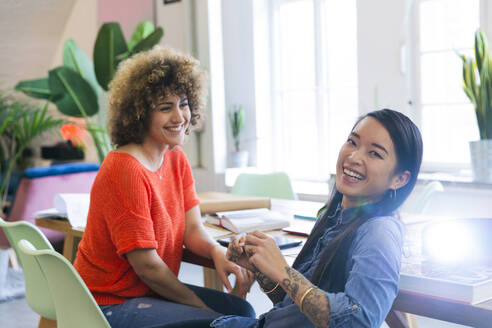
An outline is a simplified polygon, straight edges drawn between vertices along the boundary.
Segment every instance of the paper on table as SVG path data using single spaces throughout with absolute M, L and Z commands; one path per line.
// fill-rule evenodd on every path
M 217 192 L 203 192 L 198 194 L 200 201 L 200 210 L 202 214 L 214 213 L 218 212 L 239 210 L 261 208 L 271 208 L 271 203 L 270 198 L 239 195 Z
M 217 238 L 223 236 L 230 235 L 231 233 L 230 231 L 223 229 L 219 229 L 221 230 L 205 225 L 204 224 L 204 229 L 206 230 L 210 237 L 215 238 Z
M 54 207 L 61 213 L 65 213 L 72 227 L 85 227 L 86 225 L 88 212 L 89 208 L 90 198 L 90 193 L 63 193 L 61 194 L 56 194 L 54 201 Z
M 50 208 L 48 209 L 40 210 L 33 213 L 32 217 L 35 218 L 49 218 L 66 219 L 66 213 L 61 213 L 55 208 Z

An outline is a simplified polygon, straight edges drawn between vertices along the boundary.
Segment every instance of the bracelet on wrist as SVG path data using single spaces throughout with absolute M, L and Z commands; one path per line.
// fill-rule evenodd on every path
M 261 286 L 262 285 L 259 285 L 260 289 L 263 293 L 268 294 L 272 293 L 279 285 L 278 281 L 277 283 L 272 289 L 268 290 L 269 291 L 263 289 Z
M 313 285 L 314 286 L 312 286 L 305 291 L 300 300 L 299 304 L 300 312 L 303 313 L 304 313 L 303 310 L 303 303 L 305 298 L 313 289 L 317 288 L 317 287 Z

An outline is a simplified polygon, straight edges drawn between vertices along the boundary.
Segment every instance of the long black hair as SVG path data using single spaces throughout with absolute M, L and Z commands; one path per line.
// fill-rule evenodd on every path
M 422 139 L 419 129 L 408 117 L 401 113 L 390 109 L 383 109 L 368 113 L 357 120 L 352 129 L 356 127 L 359 122 L 368 117 L 372 117 L 382 124 L 389 133 L 396 152 L 397 162 L 394 174 L 398 174 L 409 170 L 410 176 L 408 183 L 397 190 L 396 197 L 391 196 L 392 191 L 388 190 L 381 200 L 375 203 L 363 205 L 351 211 L 352 215 L 340 232 L 331 240 L 329 245 L 321 252 L 319 262 L 314 272 L 311 281 L 317 285 L 325 275 L 328 279 L 330 292 L 343 292 L 346 279 L 345 274 L 345 264 L 347 260 L 348 250 L 358 228 L 371 217 L 386 215 L 393 215 L 406 199 L 414 188 L 421 165 L 423 149 Z M 340 205 L 343 196 L 334 185 L 331 195 L 322 214 L 293 265 L 295 267 L 306 253 L 318 240 L 332 223 L 330 219 Z

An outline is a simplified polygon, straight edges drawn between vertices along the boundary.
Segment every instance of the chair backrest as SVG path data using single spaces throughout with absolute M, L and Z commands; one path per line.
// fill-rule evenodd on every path
M 260 196 L 276 198 L 293 200 L 297 199 L 297 196 L 293 190 L 290 179 L 286 173 L 280 172 L 275 172 L 277 173 L 262 174 L 243 173 L 238 176 L 233 187 L 232 188 L 231 193 L 235 194 L 255 196 Z
M 52 250 L 38 250 L 30 243 L 26 240 L 21 240 L 18 244 L 19 250 L 27 256 L 36 260 L 40 267 L 47 281 L 55 304 L 57 323 L 57 328 L 75 328 L 90 327 L 97 328 L 101 327 L 110 328 L 110 326 L 95 300 L 83 281 L 70 262 L 58 253 Z
M 53 199 L 57 193 L 86 193 L 90 192 L 93 182 L 97 174 L 96 166 L 89 168 L 93 171 L 77 171 L 70 173 L 70 169 L 76 169 L 78 163 L 74 163 L 71 167 L 67 164 L 45 168 L 27 169 L 28 174 L 21 178 L 8 217 L 8 221 L 15 221 L 20 220 L 34 223 L 33 213 L 47 208 L 53 207 Z M 64 237 L 63 233 L 54 231 L 49 229 L 41 228 L 41 230 L 50 241 L 61 241 Z M 64 170 L 56 169 L 61 166 L 65 168 Z M 0 245 L 2 238 L 0 235 Z M 32 174 L 33 170 L 36 174 Z
M 25 221 L 7 222 L 0 218 L 0 225 L 15 252 L 24 272 L 26 291 L 26 298 L 27 302 L 32 309 L 41 316 L 54 320 L 56 320 L 55 308 L 53 302 L 49 289 L 48 284 L 37 262 L 32 257 L 26 257 L 23 253 L 19 251 L 17 246 L 19 241 L 23 239 L 28 240 L 38 249 L 54 250 L 50 243 L 37 227 Z
M 414 201 L 411 205 L 409 210 L 413 213 L 423 214 L 433 196 L 435 196 L 439 192 L 445 191 L 444 190 L 442 183 L 438 181 L 431 181 L 425 185 L 422 189 L 415 197 Z

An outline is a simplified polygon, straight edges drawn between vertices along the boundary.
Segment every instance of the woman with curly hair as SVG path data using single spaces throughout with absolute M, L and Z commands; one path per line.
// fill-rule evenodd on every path
M 151 327 L 175 323 L 182 326 L 186 323 L 193 327 L 207 326 L 215 318 L 223 314 L 234 314 L 251 317 L 255 315 L 251 305 L 239 297 L 200 287 L 182 284 L 177 278 L 182 256 L 183 246 L 195 253 L 212 259 L 219 274 L 228 291 L 232 289 L 227 277 L 231 273 L 235 273 L 241 296 L 245 296 L 251 284 L 252 276 L 244 269 L 226 259 L 224 249 L 208 236 L 200 221 L 199 201 L 195 192 L 194 182 L 188 161 L 180 147 L 191 128 L 198 123 L 206 98 L 206 80 L 197 60 L 166 48 L 156 47 L 151 50 L 137 54 L 121 63 L 109 89 L 108 125 L 112 142 L 117 148 L 106 156 L 92 188 L 87 224 L 74 265 L 92 293 L 112 327 Z

